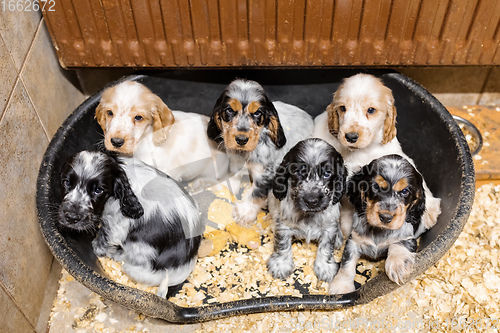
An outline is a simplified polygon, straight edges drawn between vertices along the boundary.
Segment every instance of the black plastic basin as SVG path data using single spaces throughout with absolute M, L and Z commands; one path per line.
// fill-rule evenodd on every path
M 209 305 L 197 308 L 183 308 L 153 294 L 125 286 L 110 280 L 100 268 L 90 245 L 90 239 L 62 234 L 58 228 L 54 209 L 61 201 L 59 186 L 61 169 L 64 161 L 73 154 L 84 149 L 95 149 L 95 144 L 104 137 L 94 117 L 94 111 L 100 99 L 100 92 L 89 98 L 70 115 L 53 138 L 45 154 L 39 173 L 37 188 L 37 203 L 40 226 L 46 241 L 55 257 L 66 270 L 80 282 L 93 291 L 104 297 L 149 316 L 177 323 L 191 323 L 240 314 L 260 312 L 305 309 L 336 309 L 366 303 L 399 287 L 383 274 L 371 279 L 359 289 L 352 293 L 340 296 L 331 295 L 305 295 L 301 298 L 287 296 L 265 297 Z M 419 275 L 436 262 L 450 248 L 461 232 L 470 212 L 474 196 L 475 177 L 472 159 L 464 136 L 447 110 L 427 91 L 418 84 L 401 74 L 386 70 L 372 70 L 366 72 L 379 76 L 392 90 L 396 100 L 398 137 L 406 153 L 413 158 L 434 194 L 442 199 L 442 213 L 435 227 L 422 236 L 412 277 Z M 322 112 L 331 101 L 332 95 L 343 79 L 360 71 L 348 69 L 307 70 L 220 70 L 152 72 L 130 76 L 123 79 L 140 81 L 161 97 L 171 109 L 210 114 L 217 98 L 230 81 L 237 77 L 256 80 L 262 84 L 271 100 L 280 100 L 299 106 L 314 116 Z

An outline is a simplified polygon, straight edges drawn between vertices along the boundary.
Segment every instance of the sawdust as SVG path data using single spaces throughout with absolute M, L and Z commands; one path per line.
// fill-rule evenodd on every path
M 246 315 L 217 320 L 201 324 L 200 332 L 295 332 L 304 331 L 311 332 L 352 331 L 356 328 L 360 331 L 441 332 L 452 331 L 498 331 L 500 315 L 500 270 L 498 266 L 500 247 L 500 186 L 485 185 L 477 190 L 473 207 L 469 220 L 462 233 L 450 250 L 433 266 L 419 277 L 393 292 L 377 299 L 368 304 L 338 311 L 304 311 L 280 312 Z M 296 271 L 285 281 L 271 279 L 264 264 L 272 251 L 272 227 L 266 215 L 260 214 L 260 232 L 262 245 L 255 249 L 250 249 L 233 241 L 219 255 L 199 259 L 197 267 L 177 296 L 170 298 L 172 302 L 184 306 L 197 306 L 246 298 L 285 294 L 300 297 L 305 293 L 315 294 L 326 294 L 327 284 L 317 281 L 312 270 L 316 245 L 295 242 L 293 246 Z M 95 301 L 91 305 L 76 312 L 74 326 L 102 328 L 98 320 L 102 315 L 91 306 Z M 357 283 L 362 283 L 383 270 L 383 262 L 363 262 L 358 265 Z M 122 273 L 118 263 L 112 263 L 114 274 L 109 271 L 109 259 L 101 259 L 101 263 L 116 281 L 154 293 L 156 289 L 135 284 Z M 70 309 L 70 301 L 61 294 L 56 300 L 59 308 Z M 65 271 L 62 279 L 73 279 Z M 340 260 L 340 251 L 336 256 L 336 260 Z

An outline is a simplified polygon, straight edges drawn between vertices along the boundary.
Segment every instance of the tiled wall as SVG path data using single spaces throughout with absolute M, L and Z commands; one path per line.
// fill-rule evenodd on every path
M 43 239 L 39 230 L 35 202 L 36 181 L 39 166 L 50 139 L 70 112 L 83 101 L 84 96 L 74 85 L 75 74 L 61 69 L 40 13 L 34 12 L 9 12 L 0 10 L 0 202 L 0 332 L 45 332 L 46 317 L 40 317 L 50 270 L 53 262 L 53 258 Z

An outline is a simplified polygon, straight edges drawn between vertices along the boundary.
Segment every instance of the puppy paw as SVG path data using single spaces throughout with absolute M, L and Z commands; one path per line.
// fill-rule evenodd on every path
M 385 269 L 386 273 L 390 280 L 398 284 L 398 285 L 402 285 L 404 281 L 410 274 L 413 268 L 414 260 L 414 254 L 409 252 L 405 253 L 403 252 L 398 255 L 389 255 L 385 263 Z
M 96 256 L 100 257 L 104 257 L 107 255 L 108 249 L 108 245 L 104 238 L 105 237 L 96 237 L 96 238 L 92 240 L 92 244 L 93 250 Z
M 330 262 L 324 261 L 320 261 L 316 260 L 314 263 L 314 272 L 317 278 L 322 281 L 331 282 L 333 279 L 338 270 L 339 266 L 340 265 L 333 260 Z
M 355 288 L 354 281 L 350 279 L 348 279 L 342 276 L 336 276 L 330 284 L 329 289 L 329 293 L 332 294 L 346 294 L 355 291 Z
M 281 256 L 277 253 L 273 253 L 269 259 L 267 263 L 267 267 L 270 274 L 276 279 L 285 279 L 292 274 L 294 268 L 294 264 L 293 259 L 290 255 L 289 257 Z
M 255 223 L 260 207 L 252 202 L 245 201 L 243 202 L 236 202 L 233 209 L 232 216 L 235 221 L 242 226 L 247 227 L 252 225 Z

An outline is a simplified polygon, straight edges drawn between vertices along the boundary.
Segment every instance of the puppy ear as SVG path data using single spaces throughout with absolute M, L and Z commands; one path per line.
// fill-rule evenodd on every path
M 103 103 L 98 103 L 100 104 L 96 107 L 95 114 L 95 118 L 102 129 L 105 134 L 106 132 L 106 113 L 103 105 L 101 104 Z
M 173 113 L 161 99 L 161 98 L 155 95 L 153 97 L 152 115 L 153 119 L 153 142 L 157 145 L 161 143 L 166 140 L 168 133 L 168 129 L 175 121 Z
M 290 150 L 284 157 L 282 162 L 276 171 L 272 184 L 272 190 L 275 197 L 280 201 L 281 201 L 286 197 L 288 189 L 288 182 L 290 175 L 290 161 L 291 159 L 290 154 Z
M 222 141 L 223 139 L 221 135 L 222 133 L 221 114 L 222 110 L 222 106 L 225 94 L 225 91 L 218 99 L 215 104 L 214 109 L 209 121 L 207 129 L 207 136 L 211 139 L 218 143 Z
M 339 126 L 339 118 L 337 110 L 334 105 L 333 101 L 331 104 L 327 106 L 326 110 L 328 118 L 328 127 L 329 131 L 332 135 L 332 136 L 336 137 L 338 136 Z
M 415 190 L 414 198 L 412 202 L 410 207 L 409 212 L 418 223 L 420 223 L 422 215 L 423 215 L 426 209 L 425 202 L 425 192 L 423 188 L 423 179 L 421 175 L 418 171 L 414 170 L 415 182 L 416 183 Z
M 275 108 L 272 102 L 265 95 L 265 105 L 267 113 L 269 116 L 269 121 L 268 128 L 270 132 L 270 137 L 272 141 L 278 148 L 282 148 L 286 143 L 286 139 L 285 134 L 280 122 L 277 110 Z
M 351 177 L 347 185 L 347 195 L 350 201 L 354 206 L 357 210 L 361 210 L 365 205 L 365 194 L 368 189 L 369 184 L 368 182 L 370 171 L 373 167 L 372 163 L 368 164 L 370 165 L 365 165 L 362 169 Z
M 119 200 L 120 204 L 120 208 L 123 215 L 130 218 L 137 219 L 144 215 L 144 211 L 143 207 L 134 193 L 131 187 L 126 174 L 122 168 L 115 161 L 117 168 L 113 191 L 113 196 Z
M 389 88 L 385 88 L 388 90 L 386 99 L 387 107 L 387 113 L 386 118 L 384 124 L 384 134 L 382 144 L 385 144 L 393 140 L 397 133 L 396 124 L 397 111 L 394 104 L 394 98 Z
M 336 172 L 336 177 L 332 177 L 333 186 L 332 187 L 333 189 L 332 204 L 335 204 L 340 201 L 341 197 L 345 194 L 346 190 L 347 169 L 345 167 L 342 162 L 337 162 L 336 161 L 337 165 L 335 168 Z

